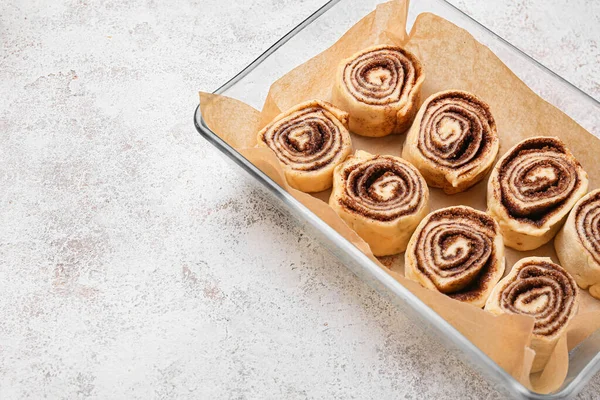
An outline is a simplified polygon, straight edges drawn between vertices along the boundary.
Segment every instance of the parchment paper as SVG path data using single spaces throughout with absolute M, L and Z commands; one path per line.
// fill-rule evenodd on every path
M 546 393 L 559 389 L 566 377 L 568 366 L 568 351 L 600 327 L 600 302 L 583 291 L 578 315 L 558 343 L 548 364 L 542 373 L 530 375 L 534 353 L 529 347 L 533 326 L 532 317 L 513 315 L 495 316 L 475 307 L 454 300 L 440 293 L 426 289 L 404 277 L 404 254 L 376 259 L 366 243 L 343 222 L 327 204 L 330 191 L 309 195 L 288 186 L 276 156 L 267 148 L 256 148 L 256 133 L 282 111 L 302 101 L 313 99 L 329 101 L 336 67 L 340 61 L 367 46 L 385 43 L 403 45 L 417 55 L 421 61 L 426 75 L 421 98 L 425 99 L 434 92 L 449 89 L 460 89 L 474 92 L 489 104 L 497 123 L 500 140 L 500 155 L 520 140 L 535 135 L 558 136 L 564 141 L 590 175 L 590 191 L 600 183 L 600 164 L 594 159 L 600 152 L 600 141 L 559 110 L 536 95 L 507 68 L 489 49 L 475 40 L 468 32 L 435 15 L 427 13 L 419 15 L 410 34 L 406 33 L 408 0 L 397 0 L 382 4 L 356 24 L 331 47 L 283 76 L 272 85 L 261 112 L 239 101 L 223 96 L 200 93 L 201 112 L 208 126 L 224 140 L 357 247 L 456 328 L 511 375 L 537 392 Z M 439 190 L 430 188 L 431 210 L 461 203 L 485 211 L 487 178 L 464 193 L 448 196 Z M 352 135 L 354 148 L 377 154 L 400 155 L 405 135 L 395 135 L 382 138 L 368 138 Z M 532 255 L 549 256 L 558 261 L 551 242 L 541 248 L 525 253 L 506 248 L 507 272 L 518 259 Z

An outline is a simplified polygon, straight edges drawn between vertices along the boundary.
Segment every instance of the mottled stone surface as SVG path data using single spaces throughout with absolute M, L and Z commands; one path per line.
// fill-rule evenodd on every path
M 380 399 L 501 398 L 489 384 L 426 336 L 411 321 L 355 277 L 266 198 L 244 182 L 194 130 L 191 119 L 199 88 L 212 91 L 320 5 L 323 0 L 175 1 L 60 0 L 53 2 L 6 0 L 0 3 L 0 320 L 0 398 L 193 398 Z M 593 0 L 573 0 L 568 6 L 557 0 L 452 1 L 595 97 L 600 99 L 599 3 Z M 600 376 L 595 377 L 580 398 L 592 398 L 600 392 Z

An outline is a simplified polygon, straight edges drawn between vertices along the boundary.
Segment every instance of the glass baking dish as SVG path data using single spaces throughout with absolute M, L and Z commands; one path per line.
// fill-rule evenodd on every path
M 194 116 L 195 125 L 199 133 L 220 151 L 227 159 L 242 169 L 245 180 L 273 197 L 274 203 L 295 217 L 299 224 L 322 243 L 358 276 L 423 325 L 423 332 L 431 332 L 455 354 L 492 382 L 497 390 L 514 398 L 529 399 L 560 399 L 574 397 L 600 369 L 600 329 L 570 352 L 568 375 L 561 388 L 552 394 L 544 395 L 530 391 L 502 369 L 453 327 L 310 211 L 210 130 L 204 122 L 198 106 Z M 356 22 L 373 10 L 383 0 L 331 0 L 293 29 L 239 73 L 214 92 L 240 100 L 258 109 L 262 108 L 270 85 L 280 76 L 329 47 Z M 479 41 L 487 46 L 522 80 L 540 96 L 564 112 L 593 134 L 600 138 L 600 103 L 545 67 L 444 0 L 416 0 L 410 5 L 408 23 L 409 31 L 418 13 L 429 12 L 436 14 L 467 30 Z

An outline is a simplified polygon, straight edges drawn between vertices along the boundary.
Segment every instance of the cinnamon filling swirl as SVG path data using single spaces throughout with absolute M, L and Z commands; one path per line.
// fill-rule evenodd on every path
M 535 321 L 533 334 L 541 336 L 552 336 L 565 327 L 569 319 L 576 311 L 576 299 L 578 291 L 575 281 L 563 268 L 554 263 L 537 258 L 533 258 L 514 266 L 517 270 L 511 272 L 512 277 L 502 285 L 500 296 L 500 307 L 506 312 L 528 315 L 534 317 Z
M 370 247 L 375 256 L 385 256 L 399 253 L 404 251 L 415 228 L 428 212 L 429 192 L 425 181 L 416 168 L 402 158 L 386 155 L 373 155 L 363 151 L 358 151 L 335 170 L 333 188 L 329 201 L 331 207 L 349 227 L 355 231 Z
M 335 123 L 335 116 L 328 111 L 320 107 L 310 107 L 296 112 L 276 122 L 262 133 L 262 141 L 273 150 L 280 162 L 298 171 L 314 171 L 330 164 L 337 159 L 344 148 L 344 141 L 339 123 Z
M 580 288 L 587 289 L 593 297 L 600 298 L 600 189 L 596 189 L 581 198 L 574 206 L 561 230 L 557 235 L 554 242 L 554 246 L 562 267 L 571 274 Z
M 393 46 L 384 46 L 373 50 L 367 51 L 359 55 L 346 64 L 343 73 L 343 81 L 351 95 L 357 100 L 366 104 L 383 106 L 406 99 L 413 88 L 421 71 L 420 63 L 411 53 L 399 47 Z
M 600 264 L 600 190 L 576 206 L 575 213 L 575 223 L 576 231 L 580 241 L 591 256 L 592 256 L 596 263 Z
M 406 215 L 412 214 L 423 205 L 425 185 L 417 170 L 409 164 L 390 157 L 378 156 L 347 168 L 343 171 L 343 175 L 345 183 L 344 194 L 339 200 L 341 205 L 347 209 L 372 219 L 380 221 L 390 221 Z
M 495 122 L 488 105 L 470 93 L 459 91 L 444 92 L 429 102 L 422 116 L 418 142 L 418 148 L 425 157 L 441 167 L 454 170 L 460 173 L 466 173 L 479 166 L 482 160 L 489 156 L 494 146 L 498 141 Z
M 503 159 L 498 175 L 500 187 L 501 202 L 511 216 L 536 226 L 541 226 L 552 216 L 561 209 L 562 205 L 572 197 L 582 184 L 579 174 L 581 167 L 559 139 L 550 137 L 538 137 L 523 141 L 512 150 L 510 154 Z
M 416 260 L 415 266 L 419 273 L 425 276 L 435 287 L 439 291 L 461 301 L 471 302 L 484 297 L 481 302 L 482 307 L 487 294 L 500 278 L 505 267 L 502 260 L 503 248 L 499 249 L 497 239 L 499 235 L 499 231 L 495 221 L 484 213 L 467 207 L 449 207 L 432 213 L 426 218 L 426 222 L 420 226 L 415 234 L 417 242 L 409 246 Z

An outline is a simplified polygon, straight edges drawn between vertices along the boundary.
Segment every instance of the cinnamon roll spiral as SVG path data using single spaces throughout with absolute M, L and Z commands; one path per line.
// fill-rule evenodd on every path
M 533 365 L 532 372 L 537 372 L 543 369 L 559 338 L 578 309 L 579 299 L 577 285 L 569 273 L 546 257 L 529 257 L 520 260 L 513 267 L 509 274 L 496 285 L 485 305 L 485 310 L 498 314 L 508 313 L 532 316 L 535 320 L 533 334 L 532 347 L 536 354 Z
M 448 194 L 462 192 L 481 180 L 491 168 L 498 152 L 499 144 L 495 121 L 487 104 L 476 96 L 468 92 L 456 90 L 450 90 L 434 94 L 427 99 L 421 107 L 407 136 L 402 155 L 406 159 L 415 165 L 423 175 L 430 186 L 441 188 Z
M 380 256 L 395 254 L 404 251 L 412 233 L 421 219 L 427 214 L 429 194 L 426 183 L 416 168 L 399 157 L 374 155 L 359 150 L 357 153 L 335 169 L 334 176 L 333 190 L 328 203 L 344 221 L 364 240 L 369 244 L 375 256 Z
M 578 201 L 569 215 L 565 224 L 557 235 L 554 243 L 556 251 L 562 266 L 571 273 L 578 285 L 583 289 L 589 289 L 590 295 L 600 299 L 600 188 L 591 192 Z
M 532 137 L 522 141 L 509 150 L 498 162 L 494 168 L 488 183 L 487 203 L 488 211 L 498 222 L 502 231 L 506 245 L 520 251 L 534 249 L 546 243 L 554 237 L 572 207 L 586 193 L 588 186 L 588 179 L 585 171 L 559 138 L 553 137 Z
M 419 100 L 421 86 L 424 79 L 424 75 L 420 62 L 412 53 L 398 46 L 384 45 L 378 45 L 363 50 L 344 60 L 340 63 L 332 93 L 332 102 L 337 106 L 350 113 L 350 131 L 360 135 L 374 137 L 386 136 L 392 133 L 402 133 L 408 129 L 415 115 Z
M 420 283 L 424 287 L 444 293 L 453 298 L 479 307 L 483 307 L 490 293 L 503 274 L 505 265 L 503 240 L 497 223 L 485 213 L 466 206 L 456 206 L 440 209 L 431 213 L 422 220 L 410 240 L 405 255 L 405 277 Z
M 313 100 L 302 103 L 279 115 L 269 124 L 258 133 L 258 145 L 267 147 L 275 153 L 283 169 L 288 183 L 293 187 L 304 192 L 316 192 L 326 190 L 332 186 L 333 171 L 352 151 L 352 145 L 350 135 L 347 129 L 348 123 L 348 114 L 328 103 L 317 100 Z

